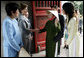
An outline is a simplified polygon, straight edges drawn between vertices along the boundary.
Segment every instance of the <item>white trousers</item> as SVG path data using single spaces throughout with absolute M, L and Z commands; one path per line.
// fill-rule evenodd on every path
M 55 57 L 57 57 L 58 46 L 58 42 L 56 42 L 55 54 Z

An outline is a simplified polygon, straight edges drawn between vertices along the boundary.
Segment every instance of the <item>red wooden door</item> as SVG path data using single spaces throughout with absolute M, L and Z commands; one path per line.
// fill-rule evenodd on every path
M 60 8 L 58 8 L 58 12 L 61 13 L 61 9 L 60 11 L 61 7 L 61 2 L 59 1 L 35 1 L 31 2 L 33 3 L 33 14 L 34 24 L 34 28 L 39 28 L 40 29 L 44 28 L 45 25 L 48 20 L 46 16 L 47 16 L 47 15 L 46 11 L 51 9 L 50 5 L 56 5 Z M 35 42 L 35 52 L 38 52 L 38 45 L 40 47 L 40 51 L 43 50 L 47 49 L 46 48 L 45 44 L 46 42 L 46 32 L 40 33 L 36 33 L 35 31 L 35 38 L 34 36 Z

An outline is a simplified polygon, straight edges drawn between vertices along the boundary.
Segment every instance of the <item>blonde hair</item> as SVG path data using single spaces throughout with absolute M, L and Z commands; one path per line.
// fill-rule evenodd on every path
M 24 8 L 28 7 L 28 5 L 24 3 L 20 3 L 20 12 L 21 14 L 21 10 L 26 9 Z

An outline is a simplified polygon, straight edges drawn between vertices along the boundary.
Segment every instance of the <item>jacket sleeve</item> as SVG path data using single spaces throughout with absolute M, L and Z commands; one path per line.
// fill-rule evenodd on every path
M 21 26 L 22 30 L 24 30 L 28 35 L 30 32 L 30 31 L 27 27 L 26 29 L 26 24 L 24 20 L 20 20 L 20 22 L 19 22 Z
M 57 42 L 58 41 L 63 37 L 64 33 L 64 17 L 61 15 L 59 15 L 60 22 L 59 20 L 61 27 L 61 29 L 58 33 L 54 38 L 54 41 Z
M 12 25 L 10 22 L 7 22 L 6 27 L 7 35 L 8 39 L 7 40 L 9 44 L 14 50 L 19 51 L 20 49 L 19 43 L 18 45 L 17 43 L 13 36 L 14 32 Z
M 69 45 L 72 41 L 73 40 L 76 33 L 76 26 L 75 19 L 70 19 L 73 20 L 69 22 L 68 29 L 68 33 L 69 35 L 67 41 L 65 42 Z
M 46 26 L 42 29 L 40 29 L 39 33 L 41 33 L 47 31 L 48 26 L 49 22 L 49 21 L 44 25 Z
M 23 41 L 21 39 L 21 43 L 20 47 L 24 46 L 23 45 Z
M 33 24 L 31 19 L 29 19 L 30 25 L 31 23 L 30 29 L 33 29 L 32 24 Z M 31 32 L 31 36 L 33 36 L 33 32 Z

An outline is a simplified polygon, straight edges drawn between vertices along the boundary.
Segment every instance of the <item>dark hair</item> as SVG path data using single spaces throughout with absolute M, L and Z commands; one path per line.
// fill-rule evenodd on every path
M 28 7 L 28 5 L 24 3 L 20 3 L 20 13 L 21 11 L 21 10 L 26 9 L 24 8 Z
M 75 10 L 75 13 L 77 13 L 77 10 Z
M 75 9 L 75 13 L 77 14 L 79 10 L 77 9 Z
M 12 15 L 11 11 L 13 11 L 14 14 L 18 8 L 19 10 L 19 5 L 15 3 L 8 3 L 7 5 L 6 3 L 5 9 L 8 16 L 11 16 Z
M 69 18 L 68 23 L 73 16 L 74 16 L 74 7 L 72 3 L 66 3 L 62 5 L 64 6 L 62 7 L 65 12 L 68 16 Z

